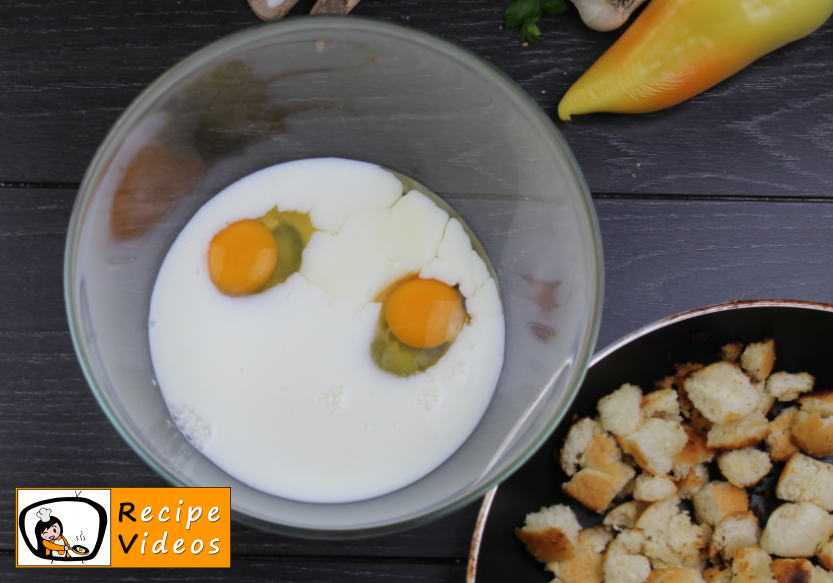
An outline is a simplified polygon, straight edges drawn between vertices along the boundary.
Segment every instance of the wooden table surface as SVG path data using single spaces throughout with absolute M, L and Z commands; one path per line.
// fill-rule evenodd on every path
M 397 535 L 345 543 L 312 542 L 263 533 L 237 523 L 232 526 L 232 569 L 216 571 L 15 570 L 14 565 L 14 487 L 77 484 L 93 487 L 164 486 L 164 482 L 117 435 L 94 400 L 77 363 L 67 326 L 62 289 L 62 263 L 67 223 L 84 170 L 110 126 L 142 89 L 181 58 L 228 34 L 260 23 L 243 0 L 6 0 L 0 4 L 0 322 L 0 581 L 159 580 L 323 582 L 396 581 L 463 582 L 477 503 L 430 525 Z M 766 57 L 706 93 L 670 110 L 642 116 L 593 115 L 556 124 L 573 150 L 593 194 L 605 247 L 606 292 L 599 348 L 645 324 L 680 311 L 724 301 L 754 298 L 786 298 L 833 302 L 833 20 L 811 36 Z M 364 0 L 353 13 L 413 26 L 469 48 L 508 73 L 552 116 L 561 95 L 619 35 L 586 30 L 574 12 L 541 20 L 544 40 L 526 47 L 501 22 L 507 0 Z M 291 14 L 307 13 L 313 1 L 301 0 Z

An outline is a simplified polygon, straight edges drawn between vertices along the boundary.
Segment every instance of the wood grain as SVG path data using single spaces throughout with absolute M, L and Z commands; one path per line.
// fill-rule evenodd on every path
M 249 583 L 343 583 L 347 582 L 364 583 L 383 581 L 387 583 L 457 583 L 465 579 L 466 563 L 438 564 L 388 563 L 370 564 L 362 562 L 330 562 L 295 560 L 277 560 L 241 558 L 232 558 L 230 569 L 150 569 L 128 570 L 88 569 L 15 569 L 12 557 L 3 557 L 0 567 L 0 580 L 7 582 L 47 583 L 57 580 L 68 582 L 107 581 L 141 581 L 165 583 L 188 582 L 198 581 L 207 583 L 231 580 Z
M 686 103 L 666 111 L 640 116 L 594 115 L 556 124 L 573 150 L 593 192 L 605 193 L 805 195 L 828 197 L 833 191 L 833 21 L 809 37 L 767 56 L 729 80 Z M 0 181 L 79 182 L 97 146 L 123 109 L 157 76 L 190 53 L 226 35 L 259 23 L 244 0 L 88 0 L 21 0 L 0 5 L 0 148 Z M 584 28 L 575 12 L 540 20 L 544 40 L 523 48 L 516 32 L 501 26 L 506 0 L 365 0 L 351 13 L 413 26 L 462 45 L 490 61 L 521 85 L 552 117 L 560 96 L 615 39 L 619 33 L 600 33 Z M 308 13 L 313 1 L 305 0 L 294 7 L 289 16 Z

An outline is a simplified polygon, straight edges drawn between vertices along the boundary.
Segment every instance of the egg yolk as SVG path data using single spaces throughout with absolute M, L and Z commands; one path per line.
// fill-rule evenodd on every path
M 275 269 L 278 257 L 278 249 L 273 236 L 267 228 L 255 220 L 246 219 L 231 224 L 214 236 L 209 246 L 208 257 L 209 273 L 212 281 L 219 290 L 226 295 L 237 296 L 252 293 L 267 281 Z
M 455 339 L 461 330 L 466 317 L 459 292 L 455 288 L 434 279 L 417 279 L 407 280 L 394 290 L 386 303 L 385 317 L 390 329 L 399 341 L 411 347 L 426 349 L 433 348 Z

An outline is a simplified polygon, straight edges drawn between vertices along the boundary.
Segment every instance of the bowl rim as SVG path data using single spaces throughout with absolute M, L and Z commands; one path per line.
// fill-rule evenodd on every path
M 704 315 L 738 309 L 760 308 L 764 307 L 787 308 L 800 308 L 833 313 L 833 305 L 820 302 L 797 300 L 783 300 L 762 299 L 758 300 L 741 300 L 711 305 L 682 312 L 656 321 L 628 334 L 613 342 L 594 355 L 590 363 L 591 367 L 621 348 L 642 337 L 672 324 Z M 466 575 L 466 583 L 475 583 L 478 560 L 486 525 L 492 504 L 499 488 L 498 484 L 486 493 L 480 507 L 470 546 Z
M 283 33 L 310 30 L 328 31 L 345 28 L 385 35 L 435 51 L 489 79 L 503 90 L 516 107 L 534 122 L 545 139 L 562 151 L 578 188 L 577 197 L 592 246 L 590 256 L 595 258 L 595 274 L 591 265 L 588 270 L 588 278 L 598 283 L 587 295 L 588 327 L 575 358 L 571 376 L 559 410 L 552 413 L 540 432 L 519 453 L 513 461 L 479 486 L 469 492 L 441 502 L 428 510 L 401 520 L 390 520 L 359 528 L 312 528 L 270 521 L 232 508 L 232 518 L 252 526 L 281 534 L 313 539 L 336 540 L 360 538 L 393 533 L 425 524 L 458 510 L 479 498 L 522 466 L 545 441 L 569 409 L 584 379 L 599 332 L 604 295 L 604 264 L 600 229 L 590 191 L 574 156 L 552 120 L 522 88 L 499 69 L 472 51 L 429 33 L 399 24 L 356 16 L 299 16 L 253 26 L 224 37 L 189 55 L 168 69 L 139 94 L 124 111 L 109 131 L 94 155 L 80 186 L 72 212 L 67 233 L 64 262 L 64 296 L 71 339 L 84 376 L 92 392 L 111 424 L 139 457 L 167 481 L 176 486 L 192 486 L 170 471 L 143 447 L 142 441 L 122 419 L 117 406 L 101 389 L 85 342 L 80 314 L 78 268 L 76 260 L 82 225 L 91 203 L 92 194 L 96 189 L 110 160 L 129 132 L 153 104 L 179 81 L 225 53 L 242 50 L 248 45 L 264 42 Z

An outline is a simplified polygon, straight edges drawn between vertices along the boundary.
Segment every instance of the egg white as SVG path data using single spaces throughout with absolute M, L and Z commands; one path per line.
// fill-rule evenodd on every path
M 202 207 L 180 233 L 161 266 L 152 295 L 149 326 L 151 354 L 159 387 L 180 428 L 203 453 L 231 476 L 264 492 L 307 502 L 350 502 L 389 493 L 423 477 L 450 456 L 474 429 L 489 403 L 503 365 L 504 319 L 496 285 L 461 224 L 416 190 L 403 195 L 400 180 L 378 166 L 340 159 L 314 159 L 281 164 L 252 174 L 225 189 Z M 382 305 L 371 301 L 381 291 L 410 272 L 460 286 L 471 320 L 439 362 L 423 373 L 403 378 L 379 370 L 369 351 Z M 260 294 L 234 298 L 221 294 L 210 281 L 205 260 L 211 238 L 232 221 L 261 216 L 276 206 L 282 211 L 308 212 L 316 231 L 303 253 L 301 270 L 282 283 Z

